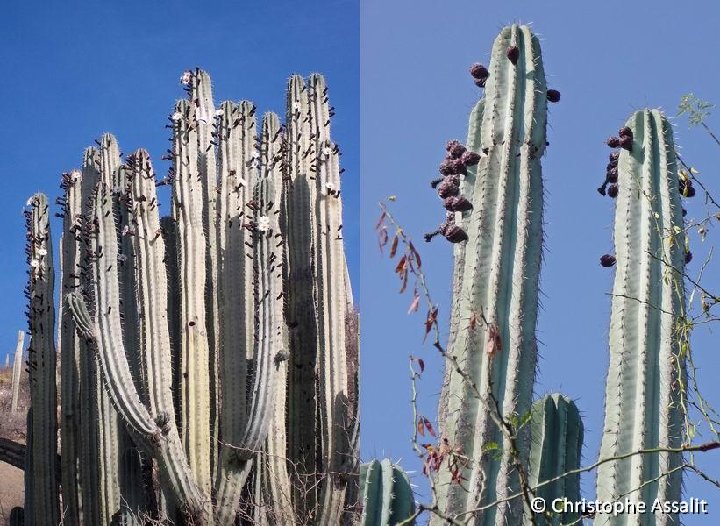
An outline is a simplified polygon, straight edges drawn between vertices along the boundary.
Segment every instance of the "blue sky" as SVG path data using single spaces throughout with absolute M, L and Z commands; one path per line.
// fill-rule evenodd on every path
M 614 272 L 599 266 L 599 256 L 612 251 L 613 202 L 595 192 L 603 178 L 609 149 L 604 143 L 637 108 L 661 107 L 674 116 L 681 95 L 690 92 L 719 103 L 720 74 L 714 65 L 720 8 L 715 3 L 635 2 L 608 0 L 601 2 L 505 2 L 406 0 L 366 0 L 361 3 L 361 127 L 362 157 L 361 266 L 363 321 L 362 455 L 401 458 L 406 469 L 421 469 L 409 445 L 412 428 L 408 354 L 424 357 L 428 369 L 420 384 L 420 412 L 434 419 L 443 365 L 431 345 L 422 345 L 423 314 L 408 317 L 409 295 L 399 296 L 393 264 L 379 254 L 373 227 L 378 214 L 377 201 L 393 193 L 399 197 L 393 211 L 417 243 L 435 300 L 440 304 L 441 322 L 447 328 L 452 248 L 440 238 L 429 245 L 422 242 L 422 233 L 434 229 L 442 219 L 440 204 L 427 182 L 434 177 L 448 138 L 465 140 L 468 113 L 481 94 L 467 72 L 470 63 L 488 61 L 492 42 L 502 26 L 515 22 L 530 23 L 541 37 L 548 86 L 562 92 L 561 103 L 549 107 L 548 148 L 543 163 L 546 189 L 545 222 L 546 245 L 541 282 L 542 309 L 539 318 L 540 361 L 535 391 L 538 395 L 559 390 L 574 399 L 582 412 L 586 431 L 584 464 L 596 461 L 603 419 L 603 400 L 608 359 L 609 298 Z M 685 157 L 700 169 L 703 180 L 720 195 L 720 149 L 698 129 L 689 129 L 685 119 L 676 119 L 675 135 Z M 715 407 L 720 407 L 717 340 L 707 329 L 698 329 L 693 340 L 700 387 Z M 720 518 L 718 488 L 688 477 L 686 495 L 709 499 L 711 514 Z M 694 236 L 691 247 L 695 257 L 688 270 L 694 274 L 719 233 L 714 227 L 704 245 Z M 699 454 L 698 463 L 716 477 L 720 476 L 720 453 Z M 704 210 L 700 197 L 688 203 L 689 217 L 700 217 Z M 584 496 L 594 495 L 594 474 L 583 478 Z M 716 260 L 707 282 L 720 290 Z M 685 524 L 706 524 L 704 517 L 687 517 Z M 708 122 L 720 130 L 720 109 Z M 425 488 L 419 473 L 413 482 Z
M 291 74 L 324 73 L 336 111 L 332 135 L 343 151 L 345 224 L 351 278 L 357 285 L 359 273 L 359 25 L 357 0 L 304 1 L 301 8 L 291 0 L 249 3 L 220 0 L 202 8 L 199 2 L 142 1 L 114 2 L 29 2 L 6 3 L 0 22 L 0 60 L 6 75 L 0 100 L 0 145 L 0 174 L 5 183 L 0 199 L 0 218 L 3 255 L 0 259 L 0 314 L 4 329 L 0 334 L 0 359 L 14 348 L 17 329 L 25 328 L 23 287 L 25 283 L 25 231 L 22 209 L 27 198 L 37 191 L 47 192 L 51 199 L 60 194 L 59 174 L 80 165 L 84 148 L 106 130 L 116 135 L 125 154 L 142 146 L 150 151 L 157 173 L 164 175 L 170 163 L 159 159 L 169 146 L 166 119 L 176 99 L 185 97 L 178 79 L 184 70 L 198 66 L 208 71 L 213 78 L 215 101 L 250 99 L 258 105 L 258 114 L 272 110 L 284 116 L 286 81 Z M 57 247 L 60 224 L 53 224 Z M 169 202 L 168 189 L 164 189 L 164 201 Z

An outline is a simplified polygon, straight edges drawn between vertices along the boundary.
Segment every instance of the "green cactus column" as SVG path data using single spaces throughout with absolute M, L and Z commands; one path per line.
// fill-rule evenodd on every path
M 470 492 L 452 481 L 448 469 L 442 469 L 437 479 L 440 508 L 450 515 L 462 513 L 519 491 L 518 476 L 512 464 L 509 445 L 489 415 L 488 406 L 489 380 L 504 417 L 524 416 L 530 409 L 537 357 L 535 330 L 538 304 L 538 287 L 542 242 L 543 191 L 540 159 L 545 150 L 546 104 L 546 87 L 539 41 L 526 26 L 513 25 L 502 30 L 493 47 L 484 102 L 474 110 L 469 133 L 470 143 L 482 157 L 475 171 L 470 170 L 462 185 L 464 194 L 473 202 L 474 209 L 457 218 L 469 237 L 466 246 L 456 252 L 453 291 L 453 313 L 449 351 L 480 390 L 480 400 L 469 384 L 451 368 L 447 368 L 440 410 L 443 434 L 469 457 L 470 463 L 462 473 Z M 520 498 L 504 502 L 472 517 L 475 525 L 521 524 L 523 505 Z M 503 345 L 501 350 L 489 342 L 489 329 L 477 321 L 482 314 L 498 332 Z M 521 456 L 526 457 L 528 449 L 528 428 L 523 428 L 518 436 Z M 503 453 L 499 456 L 483 452 L 483 447 L 491 443 L 498 443 Z M 436 517 L 432 523 L 441 524 L 442 520 Z
M 59 524 L 59 499 L 57 453 L 57 427 L 56 354 L 54 340 L 54 284 L 53 253 L 49 222 L 49 207 L 45 194 L 35 194 L 28 202 L 29 209 L 26 213 L 28 232 L 28 243 L 27 250 L 29 267 L 29 327 L 31 338 L 29 357 L 32 416 L 28 421 L 32 431 L 29 435 L 28 449 L 32 451 L 30 466 L 33 476 L 30 501 L 32 505 L 28 510 L 27 523 L 31 525 Z
M 561 394 L 554 394 L 545 396 L 533 404 L 531 420 L 531 445 L 529 461 L 529 481 L 532 487 L 580 467 L 584 429 L 578 408 L 573 401 Z M 565 498 L 573 502 L 581 500 L 580 487 L 580 474 L 574 474 L 545 485 L 535 490 L 535 495 L 544 499 L 548 509 L 553 500 Z M 573 524 L 580 519 L 579 513 L 553 513 L 548 517 L 536 516 L 538 526 L 557 526 Z M 532 524 L 527 516 L 524 524 Z
M 360 466 L 360 489 L 363 510 L 360 521 L 360 526 L 392 526 L 410 518 L 415 511 L 415 502 L 407 474 L 398 466 L 394 465 L 388 458 L 381 461 L 375 460 Z M 414 521 L 406 523 L 410 526 Z
M 614 236 L 617 266 L 613 290 L 610 326 L 610 362 L 606 388 L 605 421 L 600 457 L 607 458 L 642 449 L 680 447 L 684 435 L 681 385 L 686 383 L 682 337 L 678 327 L 686 315 L 683 277 L 685 258 L 685 238 L 671 125 L 659 110 L 642 110 L 633 114 L 626 124 L 632 132 L 633 139 L 631 151 L 622 150 L 618 161 L 619 185 L 616 208 Z M 604 464 L 598 469 L 597 494 L 601 501 L 627 497 L 651 505 L 654 499 L 679 500 L 681 495 L 681 470 L 662 477 L 681 464 L 683 457 L 675 452 L 638 455 Z M 662 525 L 679 523 L 678 515 L 648 515 L 598 516 L 595 525 Z

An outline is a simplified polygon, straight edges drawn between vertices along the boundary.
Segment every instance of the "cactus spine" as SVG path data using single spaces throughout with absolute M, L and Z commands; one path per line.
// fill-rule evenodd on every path
M 59 490 L 57 482 L 57 442 L 56 381 L 55 377 L 56 363 L 55 347 L 53 339 L 54 317 L 54 285 L 53 254 L 49 223 L 49 209 L 46 195 L 34 194 L 28 203 L 30 208 L 26 212 L 28 227 L 28 261 L 30 267 L 28 289 L 30 298 L 29 313 L 29 325 L 31 340 L 29 355 L 32 416 L 28 421 L 33 433 L 28 436 L 28 444 L 32 451 L 30 464 L 33 475 L 31 491 L 33 506 L 28 508 L 29 513 L 25 520 L 31 525 L 57 524 L 59 520 Z
M 531 421 L 531 445 L 529 461 L 529 482 L 532 487 L 580 467 L 580 463 L 584 430 L 578 409 L 573 401 L 559 393 L 545 396 L 533 403 Z M 573 474 L 536 489 L 535 495 L 544 498 L 546 503 L 550 503 L 555 499 L 567 498 L 571 502 L 580 501 L 580 474 Z M 578 513 L 553 513 L 551 518 L 536 516 L 539 526 L 550 525 L 573 524 L 581 518 Z M 530 524 L 526 517 L 525 524 Z
M 360 521 L 360 526 L 391 526 L 410 518 L 415 511 L 415 502 L 407 474 L 399 467 L 395 465 L 388 459 L 381 460 L 375 460 L 360 466 L 360 490 L 362 498 L 363 511 Z
M 616 207 L 614 236 L 617 264 L 613 293 L 610 326 L 610 366 L 607 380 L 604 430 L 600 456 L 607 458 L 642 449 L 679 447 L 683 438 L 683 388 L 685 381 L 683 336 L 680 325 L 685 316 L 685 298 L 683 280 L 685 257 L 685 239 L 671 126 L 659 110 L 643 110 L 635 113 L 627 122 L 633 134 L 632 150 L 620 152 L 618 170 L 621 176 Z M 651 504 L 654 499 L 679 501 L 681 494 L 681 471 L 675 470 L 682 462 L 681 454 L 663 452 L 638 455 L 604 464 L 598 469 L 597 492 L 599 500 L 626 498 Z M 677 515 L 648 515 L 598 516 L 595 524 L 676 524 Z
M 505 418 L 529 412 L 537 357 L 535 333 L 538 302 L 538 281 L 541 257 L 543 200 L 540 157 L 544 154 L 546 117 L 545 81 L 539 42 L 527 26 L 513 25 L 502 30 L 493 47 L 484 104 L 475 110 L 470 135 L 477 142 L 477 121 L 481 119 L 479 134 L 482 157 L 475 173 L 471 171 L 463 183 L 463 193 L 471 197 L 475 210 L 464 213 L 461 220 L 468 233 L 467 246 L 456 253 L 453 303 L 459 304 L 453 315 L 449 350 L 486 398 L 491 388 Z M 516 492 L 519 486 L 503 436 L 489 416 L 485 404 L 493 402 L 479 399 L 465 380 L 448 367 L 442 397 L 445 407 L 441 409 L 444 435 L 456 446 L 460 446 L 472 461 L 463 474 L 468 481 L 469 492 L 451 483 L 449 474 L 442 470 L 439 478 L 439 497 L 449 515 L 460 513 Z M 522 505 L 518 498 L 475 516 L 475 525 L 521 523 Z M 482 315 L 499 330 L 503 350 L 492 354 L 487 339 L 487 330 L 470 328 L 472 314 Z M 483 451 L 483 446 L 491 442 L 499 444 L 504 452 L 498 460 Z M 511 46 L 517 47 L 520 55 L 515 65 L 506 55 Z M 527 455 L 528 438 L 526 430 L 522 430 L 519 442 Z
M 23 369 L 22 367 L 24 344 L 25 336 L 25 332 L 21 330 L 22 331 L 18 331 L 16 349 L 14 354 L 12 376 L 11 412 L 15 413 L 18 409 L 19 395 L 20 381 Z

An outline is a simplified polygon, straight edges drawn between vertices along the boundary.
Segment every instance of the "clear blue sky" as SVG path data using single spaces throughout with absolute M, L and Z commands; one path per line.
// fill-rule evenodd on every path
M 443 217 L 439 201 L 427 183 L 435 174 L 448 138 L 465 140 L 468 113 L 481 94 L 466 71 L 473 61 L 488 62 L 492 42 L 502 26 L 515 22 L 530 23 L 541 37 L 548 85 L 561 91 L 562 101 L 550 107 L 548 133 L 549 146 L 543 163 L 547 193 L 545 215 L 546 245 L 541 283 L 543 307 L 539 317 L 540 360 L 536 388 L 537 395 L 559 390 L 575 399 L 585 419 L 584 464 L 596 461 L 603 420 L 603 400 L 608 358 L 609 298 L 614 272 L 598 266 L 599 255 L 612 251 L 613 202 L 595 192 L 603 178 L 609 150 L 603 141 L 623 124 L 632 111 L 647 106 L 664 108 L 674 116 L 681 95 L 690 91 L 720 104 L 720 74 L 715 66 L 720 6 L 708 1 L 694 3 L 605 1 L 601 2 L 506 2 L 407 0 L 365 0 L 361 6 L 361 124 L 362 162 L 361 263 L 363 331 L 362 455 L 401 458 L 408 469 L 420 469 L 410 447 L 411 424 L 408 354 L 425 357 L 428 371 L 419 386 L 421 413 L 435 419 L 442 364 L 431 345 L 422 345 L 422 315 L 406 316 L 410 296 L 399 296 L 392 263 L 379 255 L 373 228 L 379 199 L 396 193 L 395 213 L 418 244 L 444 327 L 448 320 L 451 247 L 440 238 L 426 246 L 421 233 L 434 229 Z M 715 193 L 720 195 L 720 150 L 698 129 L 689 130 L 685 120 L 678 119 L 675 139 Z M 701 388 L 716 408 L 720 406 L 718 339 L 699 329 L 693 341 Z M 720 516 L 720 500 L 717 488 L 687 477 L 686 495 L 709 499 L 716 522 Z M 696 274 L 710 243 L 717 243 L 717 227 L 702 247 L 696 237 L 691 241 L 695 257 L 688 270 Z M 720 452 L 699 456 L 701 466 L 720 477 Z M 704 212 L 700 197 L 689 203 L 689 218 Z M 583 478 L 584 495 L 594 496 L 594 474 Z M 720 290 L 717 259 L 709 283 Z M 687 517 L 685 524 L 708 524 L 706 518 Z M 720 130 L 720 109 L 709 121 Z M 420 473 L 414 481 L 425 489 Z
M 3 250 L 0 259 L 1 318 L 0 359 L 14 348 L 17 329 L 25 328 L 23 287 L 25 283 L 25 231 L 22 207 L 29 196 L 37 191 L 47 192 L 51 199 L 60 194 L 59 176 L 81 163 L 83 150 L 105 131 L 114 133 L 126 154 L 141 146 L 149 150 L 157 172 L 163 176 L 170 163 L 159 159 L 168 147 L 169 130 L 163 127 L 176 99 L 185 97 L 178 80 L 184 70 L 198 66 L 208 71 L 213 78 L 215 101 L 250 99 L 258 105 L 258 114 L 272 110 L 284 117 L 286 81 L 291 74 L 324 73 L 336 111 L 332 135 L 343 151 L 345 220 L 344 224 L 351 278 L 357 285 L 359 273 L 359 35 L 358 0 L 291 1 L 253 2 L 221 1 L 209 3 L 164 0 L 149 2 L 6 2 L 0 22 L 0 59 L 5 75 L 0 102 L 0 176 L 5 183 L 0 198 L 0 220 Z M 53 225 L 57 247 L 60 224 L 56 221 Z M 163 201 L 168 202 L 169 194 L 166 188 Z

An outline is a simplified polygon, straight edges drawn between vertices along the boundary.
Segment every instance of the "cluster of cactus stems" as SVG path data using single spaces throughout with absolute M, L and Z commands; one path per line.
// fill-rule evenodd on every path
M 447 368 L 440 402 L 439 421 L 443 437 L 467 458 L 457 474 L 448 469 L 436 470 L 436 496 L 442 512 L 430 521 L 439 525 L 448 517 L 470 517 L 475 525 L 558 524 L 581 520 L 573 514 L 533 514 L 517 496 L 532 488 L 548 502 L 555 498 L 580 499 L 579 474 L 560 476 L 579 467 L 583 430 L 577 407 L 562 394 L 545 397 L 531 406 L 537 358 L 536 325 L 538 305 L 538 283 L 542 244 L 543 189 L 540 160 L 547 144 L 545 134 L 547 103 L 561 100 L 558 90 L 547 90 L 538 40 L 525 25 L 505 27 L 495 41 L 489 69 L 474 63 L 470 71 L 477 84 L 486 91 L 470 115 L 467 150 L 479 154 L 479 163 L 461 172 L 456 192 L 469 202 L 467 209 L 455 211 L 451 223 L 467 234 L 454 248 L 453 297 L 448 352 L 458 367 Z M 680 196 L 690 197 L 692 185 L 682 178 L 678 182 L 671 128 L 659 110 L 638 111 L 608 144 L 614 149 L 600 193 L 616 199 L 615 239 L 616 254 L 601 257 L 602 266 L 617 266 L 610 329 L 610 367 L 607 380 L 606 411 L 601 458 L 609 459 L 643 449 L 679 447 L 683 436 L 684 392 L 685 383 L 681 323 L 685 313 L 682 269 L 688 260 Z M 680 499 L 680 453 L 656 453 L 603 462 L 598 470 L 597 495 L 602 500 L 615 500 L 629 495 L 646 502 Z M 676 516 L 632 518 L 597 516 L 598 524 L 671 524 Z M 507 423 L 500 427 L 496 413 Z
M 349 524 L 358 494 L 357 326 L 344 252 L 340 190 L 339 150 L 330 137 L 331 110 L 323 77 L 292 77 L 289 82 L 286 124 L 273 113 L 265 114 L 258 134 L 254 105 L 245 101 L 214 106 L 209 75 L 199 69 L 182 75 L 189 98 L 178 102 L 170 118 L 173 146 L 167 157 L 174 162 L 168 178 L 157 180 L 147 151 L 139 150 L 122 160 L 116 139 L 107 133 L 85 152 L 82 169 L 63 174 L 61 265 L 60 348 L 62 516 L 71 524 L 141 524 L 143 516 L 191 524 L 234 524 L 238 517 L 257 524 Z M 32 404 L 27 451 L 25 524 L 57 524 L 61 511 L 57 471 L 54 323 L 52 254 L 46 197 L 37 193 L 28 204 L 28 237 Z M 171 215 L 161 218 L 156 186 L 172 183 Z

